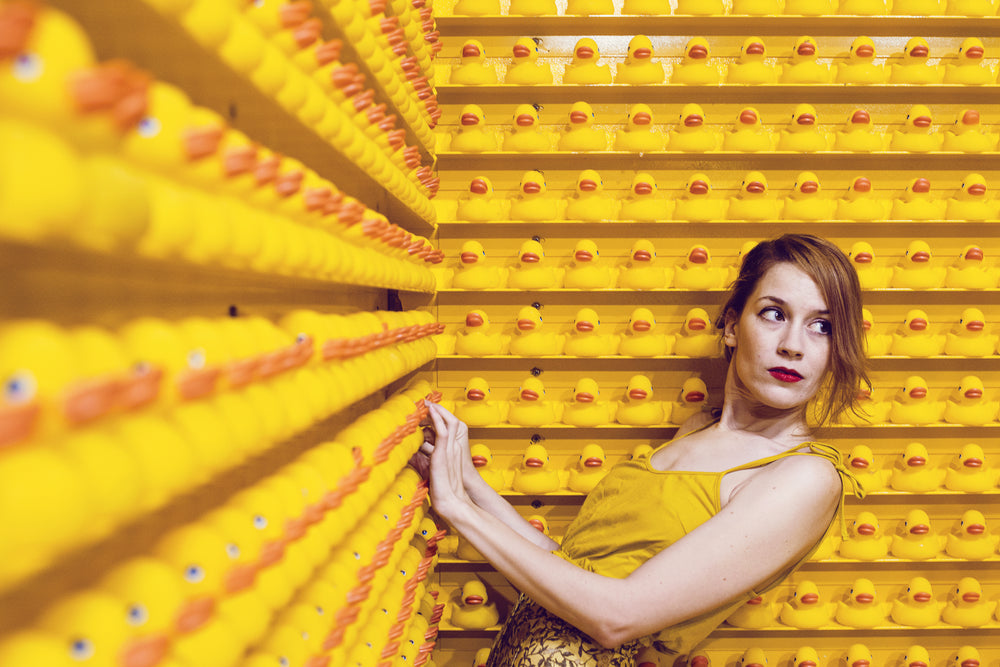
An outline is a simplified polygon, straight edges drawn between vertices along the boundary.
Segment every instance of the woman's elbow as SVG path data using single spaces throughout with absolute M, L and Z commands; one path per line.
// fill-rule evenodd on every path
M 617 649 L 623 644 L 642 635 L 635 629 L 625 624 L 609 619 L 598 626 L 590 636 L 597 644 L 606 649 L 613 650 Z

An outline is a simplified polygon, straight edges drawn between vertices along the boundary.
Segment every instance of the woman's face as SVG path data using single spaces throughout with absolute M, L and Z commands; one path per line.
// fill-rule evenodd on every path
M 814 396 L 822 385 L 829 363 L 831 340 L 831 325 L 826 302 L 812 278 L 791 263 L 780 263 L 771 267 L 759 281 L 738 318 L 731 315 L 727 317 L 724 339 L 726 346 L 735 347 L 732 362 L 739 381 L 756 401 L 771 407 L 784 410 L 803 405 Z

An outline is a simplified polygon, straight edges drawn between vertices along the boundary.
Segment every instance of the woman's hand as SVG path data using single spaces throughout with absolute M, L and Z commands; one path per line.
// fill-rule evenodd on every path
M 428 458 L 427 475 L 430 481 L 430 498 L 436 510 L 446 518 L 448 510 L 458 504 L 472 502 L 466 489 L 466 485 L 478 479 L 479 475 L 474 466 L 470 454 L 467 425 L 447 410 L 439 405 L 427 402 L 434 436 L 428 438 L 421 447 L 420 455 Z

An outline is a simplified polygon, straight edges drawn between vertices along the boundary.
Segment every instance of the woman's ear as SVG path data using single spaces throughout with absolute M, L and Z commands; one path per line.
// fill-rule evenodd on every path
M 738 320 L 738 316 L 735 310 L 729 308 L 724 315 L 724 326 L 722 339 L 725 346 L 730 347 L 735 349 L 736 345 L 736 329 Z

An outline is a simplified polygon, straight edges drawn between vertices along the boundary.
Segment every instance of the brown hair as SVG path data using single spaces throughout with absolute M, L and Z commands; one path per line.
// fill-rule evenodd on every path
M 846 254 L 828 240 L 806 234 L 786 234 L 778 238 L 761 242 L 745 255 L 737 278 L 730 287 L 729 296 L 716 323 L 717 328 L 724 328 L 727 314 L 732 310 L 738 319 L 759 281 L 772 266 L 781 263 L 790 263 L 809 275 L 819 288 L 830 312 L 831 334 L 830 357 L 827 377 L 816 399 L 813 413 L 822 425 L 850 410 L 858 414 L 857 397 L 860 386 L 871 388 L 865 351 L 861 290 L 856 272 Z M 728 362 L 733 357 L 733 348 L 726 346 L 725 353 Z

